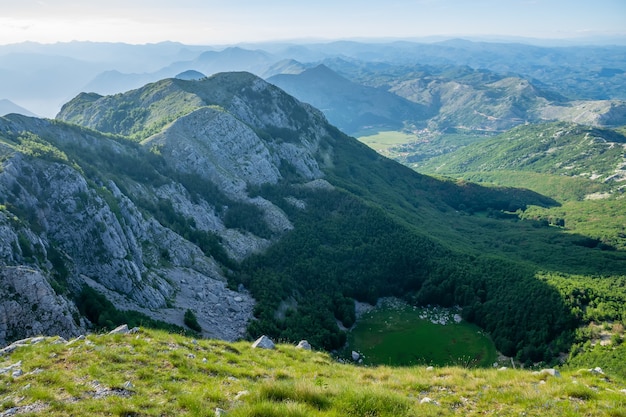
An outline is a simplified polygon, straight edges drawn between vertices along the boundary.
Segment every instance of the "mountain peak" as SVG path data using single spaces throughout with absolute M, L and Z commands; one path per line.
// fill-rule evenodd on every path
M 176 75 L 174 78 L 182 80 L 192 81 L 193 80 L 197 81 L 206 77 L 207 76 L 198 71 L 194 70 L 187 70 Z
M 320 64 L 316 66 L 308 69 L 302 72 L 303 75 L 317 78 L 321 78 L 326 81 L 345 82 L 351 82 L 324 64 Z
M 36 117 L 36 115 L 30 111 L 22 107 L 7 99 L 0 99 L 0 116 L 1 116 L 13 113 L 21 114 L 27 116 Z

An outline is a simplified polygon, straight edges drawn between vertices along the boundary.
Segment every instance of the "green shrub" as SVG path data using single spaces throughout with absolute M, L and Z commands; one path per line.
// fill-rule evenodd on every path
M 188 308 L 184 314 L 184 321 L 185 325 L 189 327 L 191 329 L 197 332 L 201 332 L 203 330 L 202 329 L 197 320 L 197 318 L 195 314 L 192 310 L 189 309 Z

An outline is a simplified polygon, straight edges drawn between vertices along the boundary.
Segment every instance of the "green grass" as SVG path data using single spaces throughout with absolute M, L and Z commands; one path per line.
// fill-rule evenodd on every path
M 445 325 L 435 324 L 427 319 L 420 319 L 420 313 L 423 317 L 427 309 L 416 309 L 408 307 L 396 308 L 383 307 L 371 311 L 364 315 L 348 336 L 348 351 L 355 350 L 364 355 L 364 365 L 385 365 L 402 366 L 423 364 L 443 366 L 448 365 L 490 367 L 497 359 L 497 353 L 492 341 L 476 326 L 466 322 L 456 323 L 452 320 Z
M 276 350 L 251 349 L 249 342 L 228 343 L 214 340 L 196 340 L 160 331 L 143 329 L 135 335 L 88 335 L 85 341 L 77 341 L 68 345 L 52 337 L 36 345 L 20 348 L 0 359 L 0 368 L 22 361 L 23 376 L 0 375 L 1 413 L 14 408 L 26 415 L 64 416 L 71 415 L 112 416 L 213 416 L 217 407 L 226 410 L 229 416 L 441 416 L 464 415 L 543 416 L 547 415 L 578 416 L 623 416 L 626 408 L 625 382 L 610 375 L 595 375 L 585 370 L 564 370 L 560 378 L 537 374 L 527 370 L 470 369 L 459 367 L 437 367 L 433 371 L 421 366 L 399 368 L 386 366 L 364 367 L 338 363 L 325 353 L 299 350 L 290 345 L 278 345 Z M 430 403 L 422 402 L 428 396 Z
M 356 136 L 358 140 L 375 150 L 380 152 L 381 151 L 386 150 L 390 147 L 404 144 L 418 139 L 417 136 L 398 131 L 377 131 L 373 132 L 365 131 L 363 132 L 359 132 Z

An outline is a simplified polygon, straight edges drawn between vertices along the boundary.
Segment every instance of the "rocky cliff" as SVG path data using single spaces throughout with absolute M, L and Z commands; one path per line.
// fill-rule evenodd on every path
M 227 289 L 225 275 L 229 265 L 265 248 L 293 226 L 286 214 L 271 202 L 249 193 L 249 189 L 285 180 L 284 171 L 304 182 L 322 179 L 320 146 L 326 134 L 321 114 L 250 74 L 226 74 L 199 82 L 168 80 L 122 95 L 103 97 L 82 94 L 66 105 L 58 118 L 118 134 L 145 136 L 139 144 L 118 136 L 106 135 L 60 122 L 13 115 L 0 119 L 0 205 L 0 277 L 3 291 L 0 343 L 39 333 L 75 334 L 85 326 L 70 298 L 86 285 L 106 296 L 118 309 L 139 311 L 159 320 L 182 325 L 185 310 L 193 310 L 205 335 L 231 340 L 243 336 L 254 302 L 245 289 Z M 256 106 L 250 105 L 250 95 L 257 98 Z M 121 103 L 134 102 L 133 110 Z

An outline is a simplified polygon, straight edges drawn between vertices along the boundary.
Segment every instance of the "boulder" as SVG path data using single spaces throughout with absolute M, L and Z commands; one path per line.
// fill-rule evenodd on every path
M 22 363 L 22 361 L 20 361 L 16 363 L 4 368 L 0 368 L 0 375 L 5 374 L 10 372 L 14 372 L 16 370 L 21 369 Z
M 308 341 L 304 340 L 301 340 L 296 347 L 297 348 L 306 350 L 310 350 L 312 349 L 311 346 Z
M 357 362 L 360 358 L 360 354 L 357 352 L 356 351 L 352 351 L 351 354 L 351 358 L 352 356 L 353 361 Z
M 543 374 L 547 374 L 559 378 L 557 377 L 561 377 L 561 375 L 559 371 L 551 368 L 552 369 L 544 369 L 539 373 Z
M 264 335 L 259 338 L 252 344 L 252 348 L 272 349 L 276 348 L 274 343 L 271 339 Z
M 124 325 L 119 326 L 113 330 L 109 332 L 110 335 L 115 334 L 128 334 L 130 331 L 127 324 L 122 324 Z
M 598 367 L 594 367 L 596 368 L 589 369 L 589 372 L 593 374 L 600 375 L 604 375 L 602 368 Z

